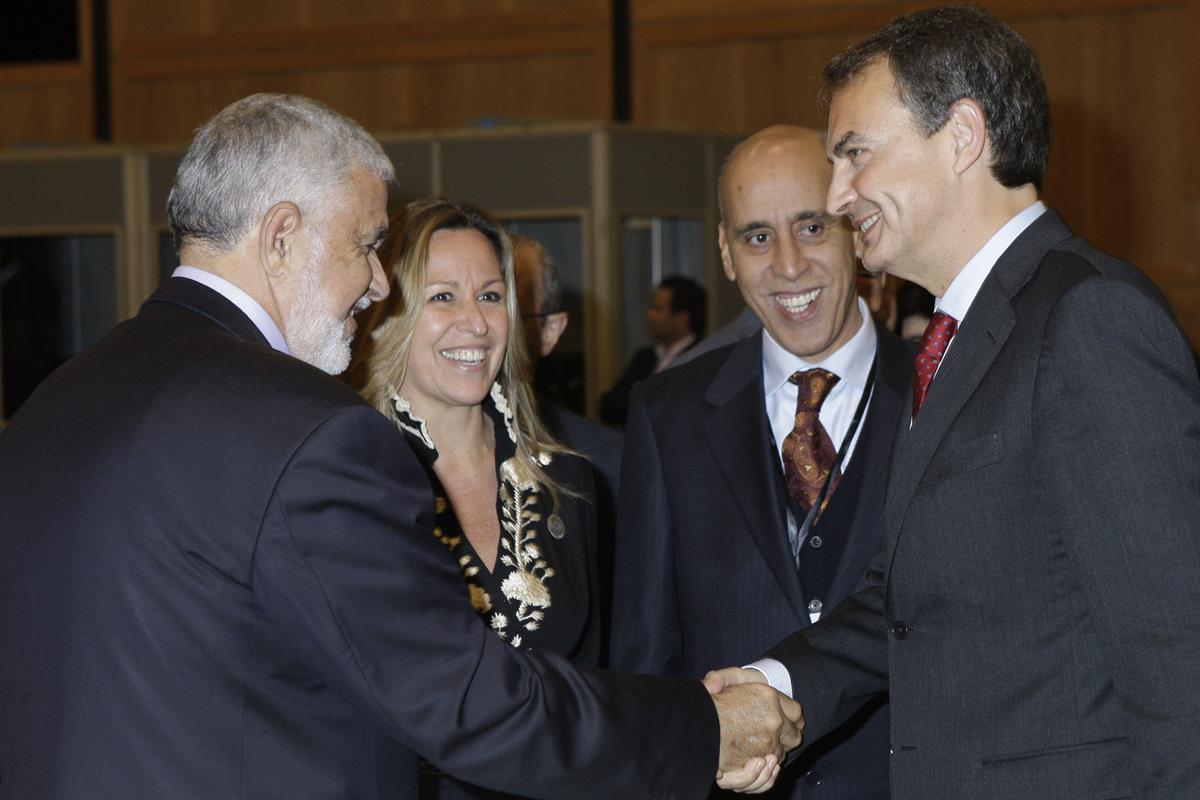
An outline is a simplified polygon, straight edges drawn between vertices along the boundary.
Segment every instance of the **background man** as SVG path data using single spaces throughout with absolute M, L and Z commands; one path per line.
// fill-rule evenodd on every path
M 525 338 L 532 369 L 555 349 L 569 322 L 569 315 L 563 306 L 563 291 L 559 270 L 551 255 L 541 243 L 529 237 L 518 235 L 513 237 L 518 298 L 525 327 Z M 590 458 L 598 471 L 610 510 L 615 509 L 616 492 L 619 485 L 620 458 L 623 438 L 619 432 L 574 413 L 543 398 L 539 398 L 539 411 L 549 428 L 566 443 Z
M 868 697 L 891 688 L 892 791 L 897 798 L 1003 797 L 1037 799 L 1133 797 L 1154 800 L 1200 797 L 1200 754 L 1194 735 L 1200 715 L 1200 545 L 1200 390 L 1188 346 L 1157 291 L 1139 271 L 1074 237 L 1061 219 L 1037 200 L 1050 143 L 1048 104 L 1038 62 L 1029 44 L 1006 25 L 977 7 L 944 7 L 900 18 L 834 60 L 824 73 L 831 96 L 828 149 L 835 166 L 827 210 L 848 215 L 862 235 L 864 264 L 916 281 L 938 299 L 917 360 L 914 389 L 897 439 L 887 493 L 885 545 L 866 588 L 818 625 L 774 649 L 815 733 L 832 729 Z
M 623 436 L 615 430 L 566 409 L 543 396 L 539 396 L 539 415 L 555 436 L 590 459 L 595 471 L 596 506 L 600 535 L 599 559 L 603 609 L 601 613 L 605 629 L 603 639 L 607 643 L 612 576 L 612 550 L 615 525 Z M 517 287 L 531 369 L 535 369 L 540 359 L 552 353 L 569 322 L 569 316 L 563 305 L 561 277 L 555 261 L 541 243 L 529 237 L 518 235 L 513 237 Z
M 692 279 L 681 276 L 671 276 L 664 279 L 655 290 L 645 314 L 647 331 L 653 343 L 636 351 L 615 385 L 601 397 L 601 419 L 612 424 L 623 424 L 628 414 L 630 391 L 635 383 L 670 366 L 676 357 L 690 348 L 705 334 L 707 315 L 707 298 L 705 290 Z
M 718 663 L 744 663 L 837 605 L 856 588 L 881 542 L 884 482 L 892 440 L 911 375 L 911 356 L 898 339 L 873 321 L 865 302 L 856 295 L 854 240 L 846 220 L 823 210 L 831 173 L 818 133 L 780 124 L 753 135 L 731 152 L 720 178 L 722 217 L 718 235 L 723 266 L 763 326 L 762 332 L 649 379 L 635 389 L 629 418 L 615 567 L 612 665 L 629 671 L 698 675 Z M 784 772 L 774 797 L 820 796 L 864 800 L 887 797 L 887 716 L 881 699 Z M 809 392 L 814 378 L 826 386 L 823 398 Z M 828 475 L 828 503 L 816 513 Z
M 578 671 L 559 659 L 529 657 L 488 632 L 463 598 L 459 571 L 432 535 L 432 496 L 417 462 L 393 426 L 332 376 L 347 365 L 355 313 L 389 293 L 375 250 L 387 231 L 386 186 L 393 168 L 377 143 L 355 123 L 306 98 L 259 94 L 230 105 L 199 131 L 180 167 L 167 210 L 184 265 L 125 323 L 46 380 L 0 435 L 0 782 L 5 798 L 366 798 L 415 796 L 416 751 L 470 781 L 535 796 L 695 796 L 705 794 L 716 769 L 718 713 L 729 745 L 745 737 L 730 720 L 781 713 L 775 698 L 757 698 L 762 707 L 735 709 L 750 697 L 709 697 L 699 684 Z

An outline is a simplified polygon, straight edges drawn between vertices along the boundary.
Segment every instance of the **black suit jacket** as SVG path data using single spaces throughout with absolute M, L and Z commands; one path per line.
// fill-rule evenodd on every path
M 270 348 L 247 318 L 228 301 L 198 283 L 172 278 L 127 322 L 47 379 L 0 438 L 0 792 L 6 800 L 88 798 L 414 798 L 417 752 L 465 779 L 528 795 L 547 797 L 702 797 L 712 782 L 718 733 L 712 703 L 695 681 L 646 681 L 574 668 L 562 659 L 521 654 L 489 632 L 471 610 L 459 571 L 432 530 L 432 498 L 421 468 L 392 424 L 339 382 Z
M 579 451 L 591 461 L 594 477 L 594 499 L 597 522 L 597 551 L 602 647 L 601 666 L 607 666 L 608 641 L 611 624 L 611 599 L 613 575 L 613 548 L 620 479 L 620 463 L 624 436 L 614 429 L 577 414 L 544 399 L 538 406 L 543 421 L 555 437 L 570 447 Z
M 629 411 L 630 396 L 634 385 L 653 374 L 657 363 L 657 356 L 653 345 L 647 345 L 635 351 L 626 367 L 612 388 L 600 397 L 600 417 L 606 422 L 619 425 L 624 424 Z
M 784 643 L 773 654 L 787 665 L 811 732 L 819 735 L 874 692 L 891 688 L 892 787 L 899 800 L 979 798 L 1175 800 L 1200 796 L 1200 624 L 1200 390 L 1189 347 L 1158 293 L 1143 274 L 1074 237 L 1056 214 L 1048 211 L 1020 235 L 998 261 L 966 313 L 912 430 L 902 421 L 888 484 L 885 545 L 864 589 L 823 622 Z
M 712 668 L 747 663 L 785 637 L 811 624 L 802 587 L 789 547 L 781 469 L 765 409 L 762 364 L 762 335 L 756 335 L 655 376 L 635 389 L 627 431 L 618 529 L 611 664 L 622 670 L 696 676 Z M 911 378 L 912 353 L 896 337 L 879 327 L 875 389 L 849 469 L 864 469 L 858 497 L 834 494 L 837 502 L 854 503 L 852 522 L 843 532 L 847 546 L 834 576 L 826 608 L 833 607 L 856 589 L 881 542 L 884 482 L 896 424 Z M 863 723 L 860 719 L 784 772 L 773 795 L 861 799 L 887 797 L 887 709 Z

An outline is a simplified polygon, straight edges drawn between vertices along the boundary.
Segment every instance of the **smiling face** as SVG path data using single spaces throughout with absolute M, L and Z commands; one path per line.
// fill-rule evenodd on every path
M 743 143 L 728 165 L 722 178 L 723 220 L 718 233 L 725 275 L 736 282 L 747 304 L 752 308 L 772 337 L 789 352 L 816 363 L 849 341 L 862 323 L 855 295 L 855 261 L 853 239 L 845 220 L 825 213 L 824 206 L 830 171 L 818 137 L 810 131 L 782 126 L 766 130 Z
M 509 325 L 505 283 L 496 251 L 483 235 L 472 229 L 442 229 L 430 237 L 423 302 L 413 333 L 405 377 L 400 390 L 420 417 L 430 418 L 452 407 L 478 406 L 488 393 L 501 367 L 505 354 Z
M 884 60 L 870 65 L 832 97 L 828 124 L 828 144 L 834 172 L 827 199 L 828 213 L 847 215 L 860 235 L 862 263 L 873 272 L 886 272 L 929 286 L 931 274 L 940 275 L 947 266 L 950 241 L 957 233 L 951 212 L 955 205 L 952 164 L 954 143 L 946 127 L 927 138 L 918 128 L 913 115 L 898 96 L 891 70 Z
M 353 167 L 343 190 L 330 204 L 332 211 L 313 220 L 309 232 L 306 263 L 302 270 L 297 298 L 284 313 L 284 333 L 293 355 L 331 374 L 338 374 L 345 370 L 350 361 L 350 345 L 356 329 L 354 314 L 387 297 L 389 288 L 376 251 L 387 233 L 386 188 L 383 181 L 361 168 Z

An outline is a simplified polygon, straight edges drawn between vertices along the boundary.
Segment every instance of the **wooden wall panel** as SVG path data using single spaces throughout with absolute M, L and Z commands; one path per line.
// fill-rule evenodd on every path
M 36 63 L 0 66 L 0 149 L 13 145 L 54 143 L 58 144 L 92 142 L 95 135 L 92 0 L 77 0 L 79 31 L 79 59 L 75 62 Z
M 432 3 L 421 0 L 276 0 L 267 3 L 242 0 L 203 0 L 177 7 L 150 0 L 110 0 L 114 139 L 123 142 L 149 142 L 187 139 L 194 127 L 228 102 L 255 91 L 296 91 L 321 99 L 376 131 L 465 126 L 484 116 L 529 119 L 607 119 L 611 114 L 611 14 L 607 0 L 454 0 Z
M 1139 264 L 1163 289 L 1194 344 L 1200 348 L 1200 112 L 1195 90 L 1200 78 L 1200 0 L 994 0 L 983 4 L 1027 36 L 1040 56 L 1051 98 L 1055 137 L 1044 198 L 1061 211 L 1074 229 L 1105 249 Z M 838 3 L 827 0 L 743 0 L 736 5 L 716 0 L 630 0 L 634 122 L 645 125 L 703 127 L 741 134 L 784 120 L 823 129 L 825 115 L 817 100 L 821 69 L 834 54 L 899 14 L 935 3 L 882 0 Z

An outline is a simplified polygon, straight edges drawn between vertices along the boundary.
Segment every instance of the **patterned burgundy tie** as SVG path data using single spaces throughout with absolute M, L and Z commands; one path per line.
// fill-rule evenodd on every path
M 839 380 L 838 376 L 824 369 L 811 369 L 793 373 L 788 380 L 798 387 L 798 393 L 794 428 L 786 435 L 783 446 L 784 469 L 788 492 L 794 504 L 806 514 L 815 502 L 830 474 L 837 455 L 832 442 L 819 420 L 819 411 L 827 394 Z M 826 503 L 835 487 L 831 486 L 826 498 Z
M 912 419 L 915 419 L 926 397 L 930 385 L 949 344 L 957 329 L 957 320 L 948 314 L 939 311 L 934 313 L 920 341 L 920 348 L 915 360 L 914 370 Z

